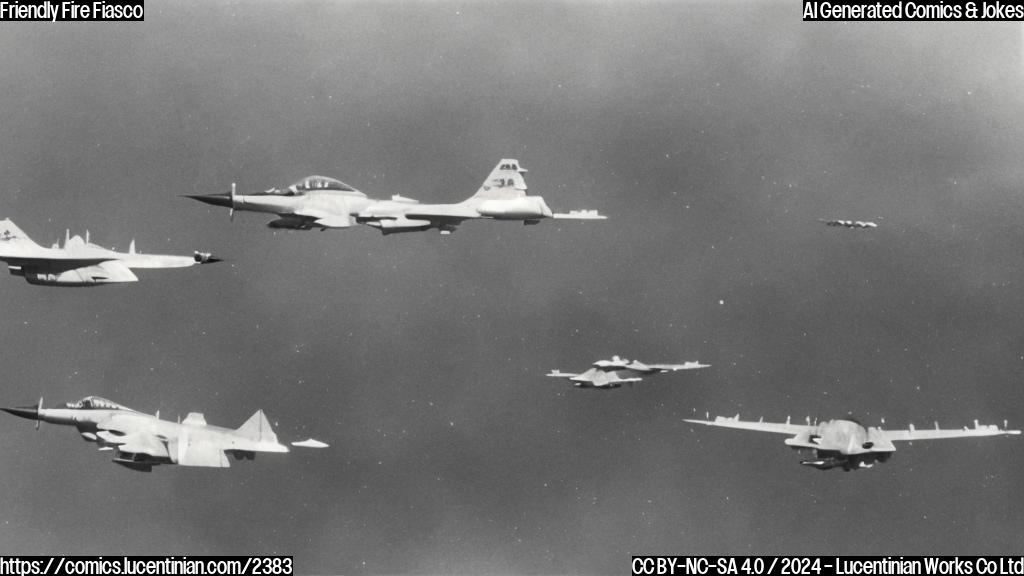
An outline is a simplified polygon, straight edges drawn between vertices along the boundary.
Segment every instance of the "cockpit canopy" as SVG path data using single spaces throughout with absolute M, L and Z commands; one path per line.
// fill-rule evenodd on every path
M 66 408 L 75 409 L 114 410 L 123 410 L 132 411 L 130 408 L 98 396 L 88 396 L 76 402 L 70 402 L 66 404 Z
M 366 196 L 354 188 L 336 179 L 328 177 L 314 175 L 309 176 L 282 189 L 271 189 L 266 191 L 266 194 L 290 196 L 297 196 L 304 195 L 309 192 L 320 192 L 324 191 L 345 193 L 351 195 Z

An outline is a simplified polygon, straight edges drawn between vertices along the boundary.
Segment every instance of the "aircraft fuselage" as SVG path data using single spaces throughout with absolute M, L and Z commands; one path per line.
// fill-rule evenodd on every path
M 810 451 L 813 455 L 812 459 L 801 461 L 801 464 L 824 470 L 839 467 L 849 470 L 874 466 L 874 462 L 885 462 L 896 449 L 877 428 L 871 427 L 866 428 L 856 421 L 840 419 L 820 423 L 814 432 L 800 434 L 784 441 L 787 445 L 799 451 Z
M 191 414 L 182 422 L 163 421 L 156 416 L 125 409 L 33 408 L 9 408 L 4 410 L 17 416 L 58 425 L 74 426 L 85 441 L 97 444 L 102 449 L 115 449 L 113 461 L 134 470 L 150 471 L 153 465 L 166 464 L 223 467 L 227 466 L 225 455 L 230 453 L 239 459 L 253 459 L 255 452 L 289 452 L 288 447 L 278 443 L 272 431 L 268 429 L 263 437 L 242 434 L 237 430 L 207 424 L 200 414 Z
M 332 192 L 313 192 L 295 196 L 271 194 L 235 195 L 235 209 L 244 210 L 285 215 L 321 212 L 335 214 L 346 214 L 354 216 L 376 201 L 372 200 L 361 195 Z M 231 206 L 229 197 L 227 206 Z

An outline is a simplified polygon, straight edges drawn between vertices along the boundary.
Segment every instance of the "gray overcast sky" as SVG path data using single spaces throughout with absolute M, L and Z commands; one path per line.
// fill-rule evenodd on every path
M 202 410 L 210 423 L 236 426 L 262 406 L 284 439 L 321 438 L 331 450 L 264 456 L 226 471 L 167 467 L 145 476 L 112 465 L 70 430 L 0 416 L 0 552 L 30 554 L 292 554 L 301 573 L 622 573 L 632 553 L 1019 554 L 1024 543 L 1024 448 L 1019 437 L 905 444 L 887 464 L 852 474 L 807 470 L 777 436 L 691 427 L 681 419 L 709 413 L 772 419 L 854 415 L 867 424 L 962 426 L 974 420 L 1024 425 L 1024 196 L 1021 36 L 1019 24 L 802 23 L 797 4 L 776 2 L 151 2 L 144 24 L 0 23 L 0 212 L 47 246 L 69 227 L 103 244 L 167 253 L 212 250 L 228 262 L 180 271 L 141 271 L 138 285 L 48 290 L 5 276 L 0 326 L 5 405 L 64 402 L 94 393 L 166 417 Z M 605 222 L 466 223 L 451 237 L 432 233 L 385 236 L 366 228 L 323 233 L 275 232 L 256 214 L 228 214 L 177 195 L 279 187 L 313 172 L 334 176 L 370 194 L 452 203 L 469 196 L 501 157 L 519 158 L 530 170 L 526 180 L 554 209 L 595 208 L 611 216 Z M 552 368 L 575 369 L 614 353 L 651 361 L 701 360 L 715 366 L 610 392 L 578 390 L 542 375 Z M 819 217 L 876 220 L 876 231 L 833 229 L 816 222 Z

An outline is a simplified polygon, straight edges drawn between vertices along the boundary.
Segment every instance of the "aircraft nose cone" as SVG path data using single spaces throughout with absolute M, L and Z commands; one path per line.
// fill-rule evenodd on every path
M 231 201 L 230 194 L 208 194 L 206 195 L 184 195 L 183 197 L 191 198 L 210 205 L 225 207 L 231 207 Z
M 16 416 L 32 420 L 38 420 L 39 415 L 37 406 L 33 406 L 29 407 L 0 408 L 2 410 Z

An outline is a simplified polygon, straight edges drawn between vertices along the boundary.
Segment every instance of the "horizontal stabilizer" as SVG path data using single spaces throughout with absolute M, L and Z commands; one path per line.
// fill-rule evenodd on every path
M 297 447 L 318 448 L 325 448 L 329 446 L 328 444 L 319 441 L 311 438 L 303 441 L 293 442 L 290 444 Z

